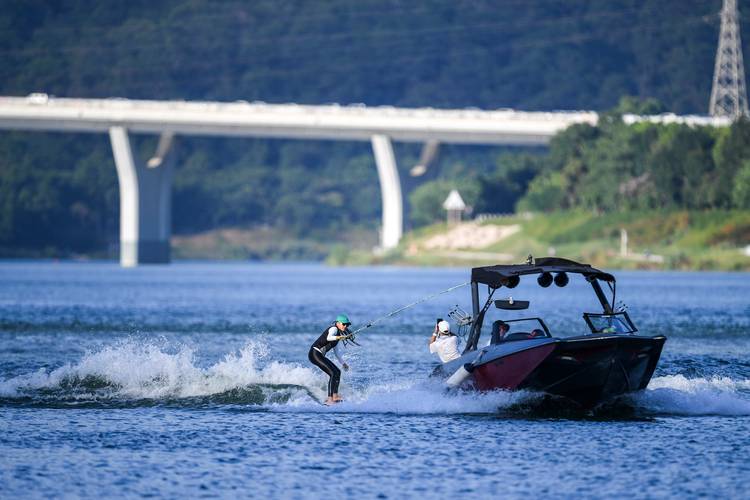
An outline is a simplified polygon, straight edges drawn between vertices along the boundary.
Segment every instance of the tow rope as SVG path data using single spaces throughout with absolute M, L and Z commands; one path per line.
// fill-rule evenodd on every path
M 367 329 L 384 320 L 394 316 L 408 309 L 434 298 L 441 295 L 452 291 L 456 289 L 470 284 L 470 282 L 466 282 L 451 287 L 442 291 L 438 292 L 422 298 L 416 301 L 401 307 L 381 317 L 370 321 L 363 326 L 352 332 L 348 333 L 344 339 L 345 343 L 349 341 L 356 345 L 360 345 L 354 341 L 355 335 Z

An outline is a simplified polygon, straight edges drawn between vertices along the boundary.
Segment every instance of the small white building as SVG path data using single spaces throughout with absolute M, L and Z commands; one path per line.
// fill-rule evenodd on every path
M 467 208 L 464 201 L 457 190 L 453 189 L 449 194 L 443 204 L 443 208 L 447 211 L 447 225 L 454 225 L 460 223 L 462 219 L 462 215 Z

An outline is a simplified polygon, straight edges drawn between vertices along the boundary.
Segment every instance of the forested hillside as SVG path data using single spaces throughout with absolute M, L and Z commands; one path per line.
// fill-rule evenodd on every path
M 120 97 L 154 99 L 192 99 L 446 107 L 609 110 L 625 95 L 657 100 L 661 109 L 681 113 L 706 113 L 719 25 L 720 0 L 632 0 L 378 1 L 370 0 L 214 2 L 189 1 L 125 2 L 6 0 L 0 10 L 0 95 L 22 95 L 37 91 L 63 97 Z M 293 235 L 330 240 L 352 225 L 374 231 L 379 223 L 379 187 L 368 144 L 194 138 L 180 137 L 174 191 L 174 231 L 187 234 L 221 226 L 244 227 L 267 225 L 283 228 Z M 118 212 L 116 176 L 106 136 L 0 132 L 0 248 L 3 255 L 104 251 L 117 241 Z M 420 154 L 418 145 L 398 145 L 396 151 L 413 208 L 410 219 L 414 225 L 431 222 L 433 201 L 451 184 L 462 183 L 478 210 L 508 211 L 519 201 L 537 207 L 533 197 L 573 167 L 538 158 L 547 152 L 458 147 L 445 148 L 427 178 L 411 179 L 405 174 Z M 691 158 L 691 170 L 713 169 L 715 135 L 706 139 L 680 138 L 712 158 Z M 137 144 L 144 158 L 154 149 L 153 138 L 141 138 Z M 585 199 L 560 197 L 562 204 L 586 204 Z M 747 13 L 742 16 L 746 50 L 749 37 Z

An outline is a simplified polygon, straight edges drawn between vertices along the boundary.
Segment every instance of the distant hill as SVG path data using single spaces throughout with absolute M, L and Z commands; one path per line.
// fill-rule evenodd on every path
M 338 102 L 377 105 L 542 109 L 609 109 L 624 95 L 656 98 L 676 113 L 706 113 L 718 33 L 721 0 L 429 0 L 415 3 L 395 0 L 329 0 L 324 2 L 267 0 L 216 2 L 181 0 L 109 2 L 73 0 L 5 1 L 0 12 L 1 94 L 24 95 L 35 90 L 66 97 L 121 97 L 167 99 L 254 100 L 308 103 Z M 746 47 L 750 37 L 747 14 L 742 16 Z
M 0 10 L 0 95 L 19 95 L 42 91 L 55 96 L 321 103 L 443 107 L 514 108 L 533 110 L 572 109 L 610 110 L 626 95 L 659 101 L 661 108 L 679 113 L 706 113 L 719 27 L 720 0 L 470 0 L 406 2 L 398 0 L 204 2 L 196 0 L 105 2 L 86 0 L 6 0 Z M 182 138 L 178 144 L 178 166 L 174 187 L 174 232 L 182 235 L 224 227 L 275 227 L 294 237 L 330 242 L 352 227 L 375 233 L 379 223 L 379 187 L 368 144 Z M 118 237 L 117 180 L 106 136 L 0 132 L 0 255 L 111 254 Z M 526 161 L 499 155 L 500 149 L 446 147 L 425 179 L 404 178 L 404 193 L 431 204 L 429 189 L 413 192 L 427 181 L 454 183 L 489 174 L 510 190 L 515 198 L 521 196 L 537 167 L 507 171 Z M 399 166 L 406 172 L 420 154 L 418 145 L 396 145 Z M 137 138 L 136 145 L 144 157 L 154 149 L 153 138 Z M 742 15 L 746 55 L 750 31 L 748 14 Z M 416 213 L 414 224 L 424 223 Z

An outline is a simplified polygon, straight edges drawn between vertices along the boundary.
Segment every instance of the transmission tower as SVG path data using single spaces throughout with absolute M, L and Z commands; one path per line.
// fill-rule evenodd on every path
M 737 0 L 723 0 L 723 7 L 721 13 L 721 25 L 718 48 L 716 55 L 715 68 L 709 110 L 709 114 L 713 116 L 725 116 L 736 118 L 749 115 L 740 33 Z

